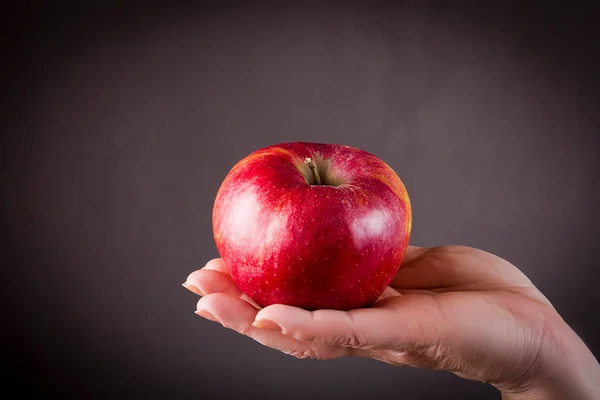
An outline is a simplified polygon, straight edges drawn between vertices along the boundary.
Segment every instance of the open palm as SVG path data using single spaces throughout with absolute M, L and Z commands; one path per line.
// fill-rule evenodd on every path
M 503 259 L 481 250 L 459 246 L 445 246 L 429 248 L 410 246 L 401 267 L 390 285 L 373 306 L 349 311 L 323 310 L 309 311 L 286 305 L 272 305 L 261 309 L 235 286 L 225 264 L 219 259 L 212 260 L 202 269 L 191 273 L 184 286 L 202 297 L 196 306 L 198 314 L 254 339 L 264 345 L 297 357 L 327 359 L 349 356 L 369 357 L 393 364 L 447 370 L 465 378 L 484 381 L 506 390 L 519 389 L 534 375 L 542 357 L 549 325 L 560 323 L 560 318 L 548 301 L 518 269 Z

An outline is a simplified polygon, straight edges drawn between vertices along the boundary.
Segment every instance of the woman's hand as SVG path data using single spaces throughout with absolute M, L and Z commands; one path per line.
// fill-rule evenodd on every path
M 183 285 L 202 297 L 197 305 L 197 314 L 250 337 L 264 345 L 299 358 L 331 359 L 346 356 L 369 357 L 392 364 L 450 371 L 464 378 L 488 382 L 501 390 L 505 399 L 576 399 L 599 398 L 600 367 L 592 354 L 525 275 L 507 261 L 484 251 L 460 246 L 443 246 L 431 248 L 410 247 L 395 278 L 380 298 L 372 307 L 347 311 L 324 310 L 310 311 L 284 305 L 272 305 L 261 309 L 235 286 L 223 262 L 219 259 L 212 260 L 202 269 L 191 274 Z

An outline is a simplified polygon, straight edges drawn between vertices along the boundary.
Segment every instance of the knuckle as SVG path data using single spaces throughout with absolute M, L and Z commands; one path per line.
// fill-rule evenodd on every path
M 251 337 L 252 339 L 252 330 L 249 326 L 245 326 L 238 329 L 237 328 L 237 332 L 245 336 Z
M 449 354 L 449 347 L 442 341 L 436 341 L 435 343 L 410 350 L 405 353 L 405 360 L 411 365 L 420 368 L 438 370 L 445 370 L 454 371 L 459 370 L 458 360 L 457 360 Z
M 363 356 L 387 363 L 391 365 L 397 366 L 401 366 L 408 365 L 406 359 L 406 353 L 390 349 L 382 349 L 380 350 L 371 350 L 361 351 Z
M 425 348 L 421 355 L 422 361 L 427 367 L 432 368 L 443 368 L 446 363 L 445 350 L 444 352 L 443 347 L 438 341 L 432 345 Z
M 317 339 L 315 335 L 310 333 L 311 332 L 304 331 L 300 331 L 293 334 L 292 337 L 296 339 L 301 341 L 308 342 L 316 341 Z
M 313 333 L 307 332 L 297 332 L 291 337 L 304 342 L 311 342 L 315 344 L 322 345 L 338 346 L 345 348 L 352 348 L 369 349 L 373 347 L 366 344 L 364 340 L 358 334 L 351 332 L 341 334 L 325 336 L 319 336 Z
M 286 354 L 294 357 L 300 359 L 316 359 L 318 358 L 316 353 L 310 348 L 306 347 L 307 348 L 294 348 L 290 350 L 288 350 L 282 351 Z
M 353 333 L 348 333 L 344 335 L 340 335 L 332 337 L 332 344 L 338 345 L 342 347 L 359 348 L 365 347 L 362 340 L 356 333 L 352 332 Z

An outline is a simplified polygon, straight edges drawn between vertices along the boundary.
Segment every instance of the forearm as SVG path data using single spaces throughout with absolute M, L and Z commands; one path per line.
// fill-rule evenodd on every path
M 548 369 L 542 369 L 542 373 L 533 379 L 529 385 L 523 389 L 502 392 L 502 400 L 561 400 L 565 399 L 582 400 L 600 400 L 600 365 L 595 357 L 573 330 L 572 331 L 565 322 L 553 335 L 542 361 L 548 365 Z

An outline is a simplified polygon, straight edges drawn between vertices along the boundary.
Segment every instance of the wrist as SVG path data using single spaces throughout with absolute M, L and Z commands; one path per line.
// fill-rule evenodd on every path
M 548 322 L 545 334 L 545 340 L 536 359 L 536 365 L 530 370 L 535 371 L 529 376 L 523 377 L 522 382 L 518 382 L 504 389 L 500 388 L 503 400 L 554 400 L 565 399 L 592 400 L 600 398 L 600 365 L 594 356 L 577 334 L 556 313 Z

